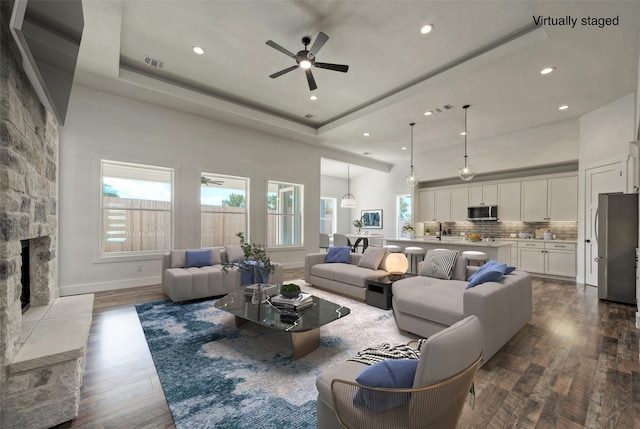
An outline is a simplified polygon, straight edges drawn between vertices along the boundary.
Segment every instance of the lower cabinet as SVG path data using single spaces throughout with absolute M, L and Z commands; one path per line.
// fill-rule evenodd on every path
M 524 241 L 518 243 L 518 253 L 519 269 L 533 273 L 567 277 L 575 277 L 576 273 L 576 251 L 575 244 L 571 243 L 545 242 Z

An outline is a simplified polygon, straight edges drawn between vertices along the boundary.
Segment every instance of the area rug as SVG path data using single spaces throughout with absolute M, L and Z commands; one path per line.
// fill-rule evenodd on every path
M 289 334 L 248 323 L 236 329 L 233 315 L 212 307 L 215 300 L 183 304 L 165 301 L 142 304 L 135 306 L 177 429 L 214 428 L 218 429 L 281 428 L 316 428 L 316 378 L 325 369 L 343 362 L 365 348 L 383 343 L 404 344 L 415 338 L 398 330 L 391 310 L 383 310 L 346 298 L 313 288 L 301 280 L 297 280 L 303 290 L 349 308 L 352 312 L 347 316 L 322 327 L 320 345 L 317 350 L 298 360 L 293 360 Z

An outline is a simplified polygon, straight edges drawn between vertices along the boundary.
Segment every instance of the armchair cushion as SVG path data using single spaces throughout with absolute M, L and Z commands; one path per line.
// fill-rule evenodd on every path
M 185 268 L 197 267 L 210 266 L 212 265 L 212 254 L 211 249 L 203 249 L 201 250 L 189 250 L 185 251 Z
M 376 387 L 400 389 L 405 388 L 412 388 L 418 363 L 418 359 L 390 359 L 378 363 L 365 368 L 356 379 L 359 384 L 366 387 Z M 355 405 L 362 405 L 375 412 L 379 412 L 402 405 L 408 402 L 410 398 L 409 393 L 401 392 L 396 393 L 392 392 L 384 392 L 360 388 L 354 399 Z
M 326 260 L 327 263 L 345 263 L 350 264 L 350 256 L 351 248 L 348 246 L 333 246 L 328 249 Z

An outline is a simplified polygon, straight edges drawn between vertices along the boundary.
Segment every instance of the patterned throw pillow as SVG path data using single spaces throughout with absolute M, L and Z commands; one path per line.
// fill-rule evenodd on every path
M 426 255 L 420 274 L 424 276 L 443 279 L 450 280 L 453 268 L 459 255 L 460 250 L 429 250 Z

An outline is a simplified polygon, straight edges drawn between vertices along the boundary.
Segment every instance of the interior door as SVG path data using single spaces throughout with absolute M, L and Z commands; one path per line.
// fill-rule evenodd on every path
M 598 194 L 602 193 L 621 192 L 625 192 L 625 183 L 624 164 L 621 162 L 614 163 L 585 170 L 585 221 L 583 226 L 585 239 L 585 283 L 594 286 L 598 286 L 598 263 L 594 260 L 598 255 L 597 230 L 598 198 Z

